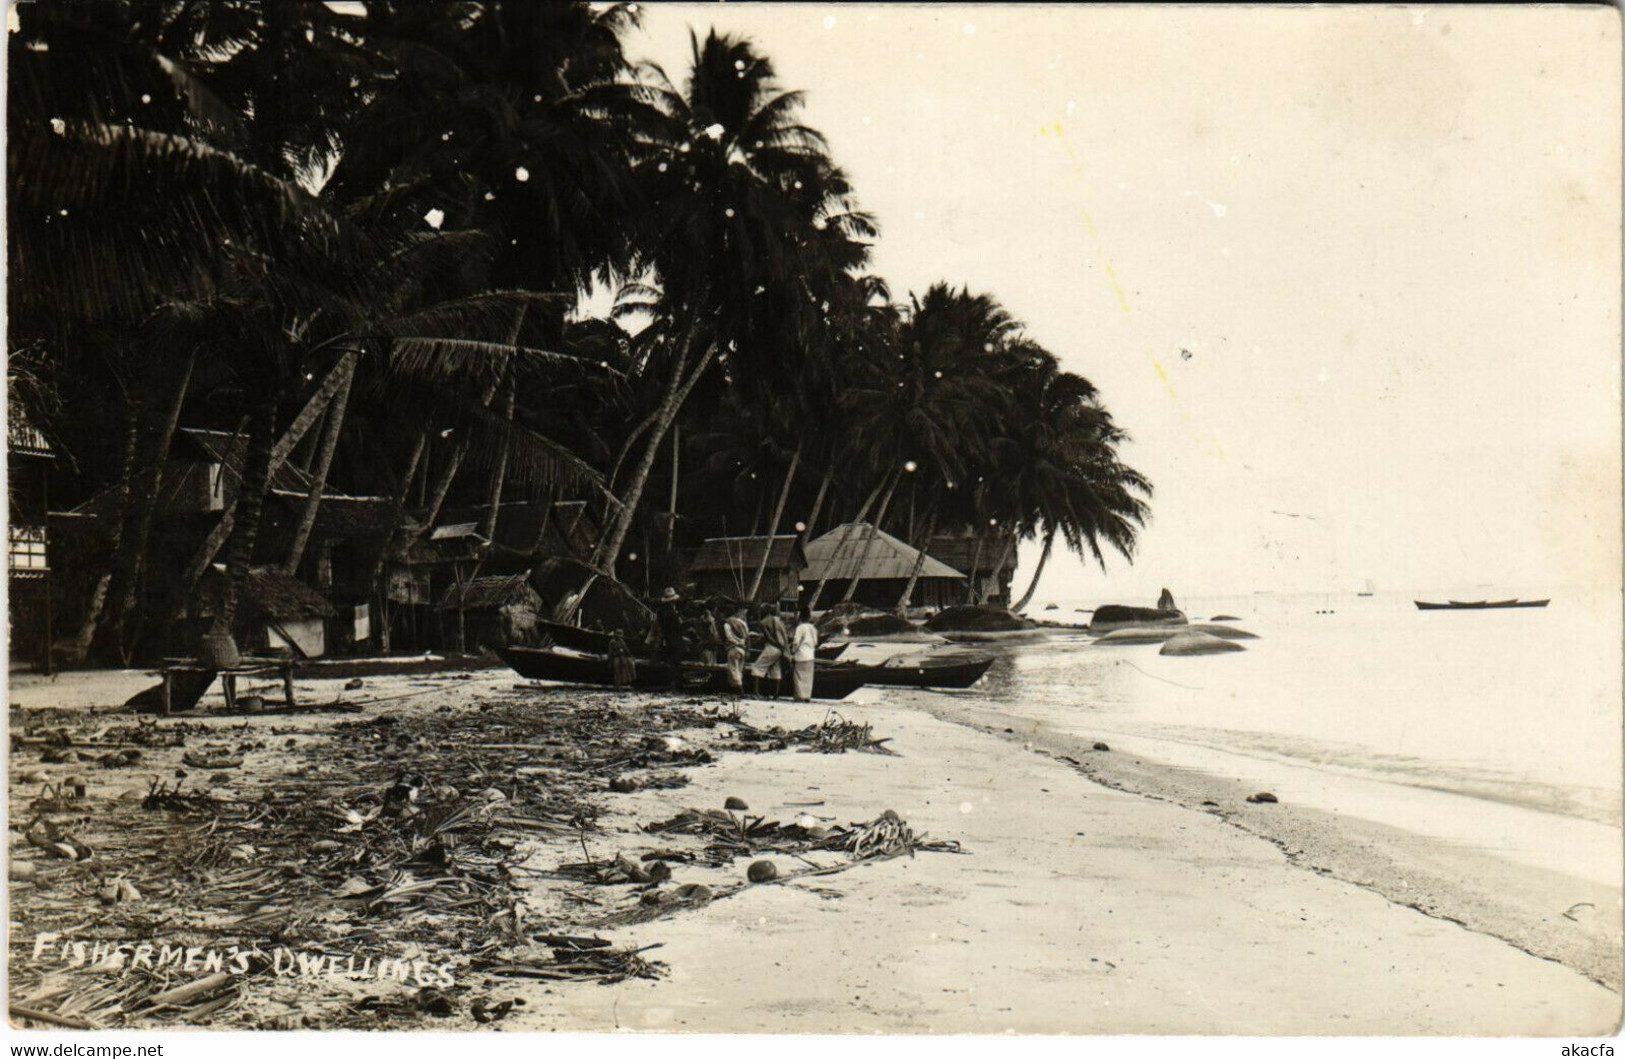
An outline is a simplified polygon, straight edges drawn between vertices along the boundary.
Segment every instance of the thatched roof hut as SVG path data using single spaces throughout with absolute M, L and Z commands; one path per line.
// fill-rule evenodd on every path
M 895 605 L 918 562 L 920 570 L 913 597 L 917 605 L 942 606 L 962 600 L 966 576 L 958 570 L 927 554 L 921 563 L 919 551 L 890 534 L 862 522 L 842 524 L 806 545 L 807 568 L 800 574 L 803 585 L 829 578 L 822 601 L 831 602 L 842 597 L 854 576 L 861 579 L 853 600 L 887 610 Z M 874 540 L 865 548 L 865 541 L 873 528 Z

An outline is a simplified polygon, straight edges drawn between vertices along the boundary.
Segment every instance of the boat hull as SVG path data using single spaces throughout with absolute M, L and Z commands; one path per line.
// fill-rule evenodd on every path
M 983 677 L 994 661 L 992 657 L 955 662 L 939 662 L 914 664 L 867 666 L 848 663 L 820 668 L 819 673 L 845 671 L 855 676 L 861 675 L 864 683 L 870 685 L 949 689 L 968 689 Z
M 565 654 L 550 649 L 510 645 L 496 649 L 501 658 L 520 675 L 529 679 L 615 688 L 607 656 Z M 815 670 L 813 698 L 836 700 L 843 699 L 864 684 L 868 666 L 857 670 L 836 666 Z M 700 663 L 685 663 L 680 666 L 681 676 L 677 690 L 699 693 L 727 694 L 731 690 L 725 666 Z M 643 690 L 671 690 L 673 686 L 671 667 L 659 661 L 634 658 L 634 676 L 628 687 Z M 788 675 L 781 690 L 789 692 Z M 747 691 L 752 680 L 747 671 Z
M 1469 602 L 1455 601 L 1444 603 L 1413 601 L 1419 610 L 1476 610 L 1544 608 L 1548 605 L 1549 599 L 1525 601 L 1521 600 L 1489 601 L 1473 601 Z

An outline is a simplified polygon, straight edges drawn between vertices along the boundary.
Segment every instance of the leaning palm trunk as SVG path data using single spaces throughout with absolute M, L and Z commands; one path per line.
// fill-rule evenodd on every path
M 343 374 L 343 380 L 329 405 L 318 451 L 312 473 L 313 480 L 301 513 L 283 570 L 291 576 L 297 571 L 315 524 L 342 428 L 354 374 L 356 357 L 353 352 L 344 354 L 335 370 Z
M 816 522 L 822 510 L 834 473 L 834 467 L 833 462 L 826 470 L 812 508 L 799 533 L 800 542 L 804 545 L 814 531 Z
M 1036 591 L 1043 572 L 1051 553 L 1056 531 L 1052 525 L 1046 533 L 1043 547 L 1038 564 L 1031 581 L 1026 591 L 1019 601 L 1010 609 L 1014 611 L 1020 611 L 1028 605 Z
M 802 444 L 798 443 L 789 466 L 767 529 L 767 542 L 745 598 L 754 601 L 764 577 L 771 552 L 773 537 L 776 533 L 802 453 Z
M 176 616 L 192 597 L 201 578 L 234 531 L 242 492 L 240 485 L 238 494 L 223 512 L 220 520 L 194 554 L 184 574 L 183 589 L 177 601 Z M 274 479 L 290 454 L 324 411 L 342 380 L 336 373 L 329 373 L 322 386 L 311 398 L 272 449 L 268 479 Z
M 843 603 L 851 602 L 862 577 L 863 566 L 872 547 L 878 536 L 880 523 L 884 520 L 890 501 L 893 497 L 900 482 L 902 471 L 895 472 L 875 518 L 870 524 L 851 579 L 841 601 Z
M 983 545 L 983 538 L 978 534 L 973 555 L 973 560 L 967 581 L 965 601 L 968 605 L 982 602 L 977 598 L 976 579 L 980 569 L 980 562 Z
M 910 576 L 897 604 L 897 614 L 903 617 L 911 602 L 912 596 L 927 556 L 927 552 L 935 531 L 938 512 L 934 505 L 927 517 L 925 529 L 917 543 L 917 554 Z
M 487 511 L 482 521 L 480 533 L 487 540 L 494 541 L 500 512 L 501 499 L 508 463 L 508 445 L 503 445 L 497 455 L 490 479 L 487 496 Z M 514 418 L 516 398 L 515 381 L 510 373 L 506 384 L 503 410 L 507 422 L 511 424 Z
M 998 558 L 991 575 L 992 580 L 996 593 L 1002 582 L 1002 575 L 1014 549 L 1015 539 L 1013 533 L 1007 531 L 999 535 L 999 546 Z M 1007 606 L 1009 601 L 1006 596 L 1005 602 Z
M 211 636 L 231 638 L 242 587 L 247 578 L 272 474 L 277 397 L 273 387 L 270 394 L 251 419 L 244 477 L 239 491 L 235 526 L 226 553 L 224 588 L 216 604 L 214 617 L 209 632 Z
M 885 486 L 887 479 L 882 477 L 860 507 L 854 518 L 854 523 L 862 523 L 870 508 Z M 809 609 L 815 609 L 830 579 L 830 573 L 835 567 L 834 555 L 825 566 L 824 572 L 808 604 Z M 845 550 L 848 541 L 844 539 L 835 546 L 838 553 Z
M 697 326 L 689 331 L 674 367 L 650 430 L 650 436 L 607 531 L 594 553 L 591 563 L 611 578 L 615 576 L 616 560 L 625 541 L 660 447 L 675 420 L 678 411 L 698 380 L 710 365 L 716 353 L 716 345 L 710 342 L 699 361 L 685 377 L 684 373 L 693 344 L 697 338 Z
M 87 621 L 110 622 L 112 644 L 123 664 L 128 665 L 134 653 L 134 645 L 127 634 L 130 618 L 141 598 L 141 586 L 144 576 L 146 552 L 157 505 L 157 497 L 162 488 L 164 469 L 197 359 L 195 348 L 183 365 L 173 399 L 155 443 L 149 480 L 135 499 L 137 510 L 133 537 L 125 542 L 128 546 L 118 572 L 120 583 L 114 609 L 109 613 L 102 610 L 100 604 L 105 602 L 109 584 L 98 583 L 91 616 Z M 82 629 L 78 640 L 89 646 Z

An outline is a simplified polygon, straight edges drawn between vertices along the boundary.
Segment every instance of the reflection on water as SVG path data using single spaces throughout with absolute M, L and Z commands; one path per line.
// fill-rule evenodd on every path
M 1619 824 L 1621 711 L 1619 601 L 1556 596 L 1547 609 L 1470 612 L 1420 612 L 1406 595 L 1350 596 L 1249 597 L 1182 600 L 1193 619 L 1226 612 L 1243 618 L 1236 625 L 1261 635 L 1242 653 L 1200 657 L 1161 657 L 1157 645 L 1097 646 L 1082 637 L 1059 632 L 1050 642 L 1008 648 L 975 692 L 1014 713 L 1085 735 L 1112 733 L 1269 759 L 1394 783 L 1449 791 Z M 1072 616 L 1068 603 L 1050 618 Z

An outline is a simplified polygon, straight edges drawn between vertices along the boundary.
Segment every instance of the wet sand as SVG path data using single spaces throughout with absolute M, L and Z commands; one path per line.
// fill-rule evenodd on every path
M 1282 846 L 1220 815 L 1110 787 L 1106 768 L 1081 770 L 1015 732 L 1001 738 L 912 709 L 848 704 L 839 711 L 891 737 L 900 756 L 788 754 L 756 761 L 731 755 L 695 774 L 691 788 L 639 795 L 650 802 L 614 827 L 683 804 L 718 804 L 731 793 L 772 814 L 804 811 L 783 803 L 824 799 L 818 813 L 859 820 L 883 804 L 934 837 L 959 839 L 969 856 L 930 854 L 862 867 L 835 877 L 759 887 L 685 916 L 627 931 L 637 943 L 662 943 L 670 977 L 607 991 L 573 991 L 534 1015 L 537 1027 L 699 1031 L 818 1031 L 980 1033 L 1593 1035 L 1612 1031 L 1620 1016 L 1620 995 L 1572 968 L 1407 905 L 1429 906 L 1436 879 L 1401 901 L 1336 877 L 1317 852 Z M 804 725 L 823 716 L 823 706 L 751 704 L 746 713 L 758 724 Z M 1601 961 L 1582 943 L 1575 958 L 1603 975 Z M 1157 765 L 1130 763 L 1150 777 Z

